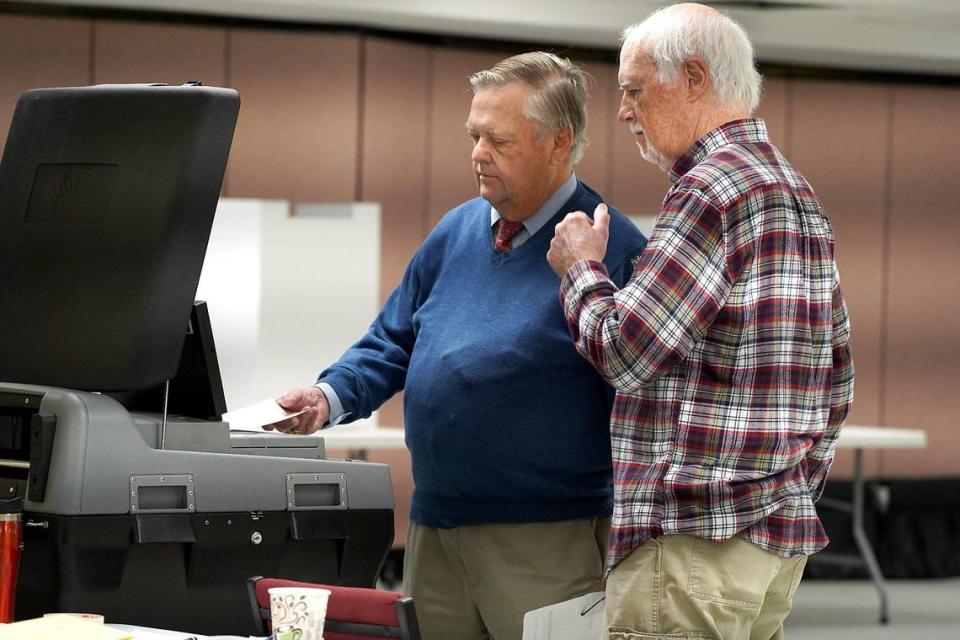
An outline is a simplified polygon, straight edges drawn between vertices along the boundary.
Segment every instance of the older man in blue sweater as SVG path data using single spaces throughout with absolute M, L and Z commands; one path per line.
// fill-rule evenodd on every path
M 474 95 L 466 127 L 474 145 L 471 159 L 481 195 L 448 212 L 414 255 L 400 284 L 363 337 L 319 376 L 316 386 L 291 391 L 278 400 L 286 409 L 308 411 L 277 425 L 280 430 L 308 433 L 324 426 L 366 417 L 395 393 L 404 389 L 405 432 L 415 481 L 404 569 L 404 588 L 415 600 L 425 639 L 521 640 L 524 612 L 601 588 L 611 503 L 611 461 L 608 427 L 613 391 L 572 346 L 557 295 L 558 280 L 545 259 L 556 226 L 569 211 L 592 211 L 603 199 L 572 172 L 586 145 L 586 76 L 572 62 L 539 51 L 509 58 L 470 77 Z M 623 215 L 611 208 L 610 240 L 604 261 L 618 286 L 630 279 L 632 262 L 642 251 L 647 240 Z

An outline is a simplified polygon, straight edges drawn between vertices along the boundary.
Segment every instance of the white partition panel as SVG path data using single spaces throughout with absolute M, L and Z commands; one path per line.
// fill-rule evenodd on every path
M 301 204 L 290 217 L 287 202 L 225 198 L 220 200 L 197 297 L 207 300 L 217 346 L 228 408 L 239 408 L 294 387 L 312 384 L 321 369 L 339 357 L 365 330 L 377 312 L 380 260 L 380 207 L 375 203 Z
M 266 391 L 258 388 L 256 380 L 247 371 L 256 370 L 259 333 L 259 311 L 261 303 L 261 212 L 270 205 L 286 212 L 286 202 L 272 202 L 253 200 L 221 199 L 217 210 L 199 283 L 196 298 L 207 302 L 228 409 L 239 408 L 262 398 Z

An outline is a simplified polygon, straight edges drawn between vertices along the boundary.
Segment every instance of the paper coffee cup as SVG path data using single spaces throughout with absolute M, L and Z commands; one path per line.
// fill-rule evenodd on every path
M 323 630 L 330 591 L 321 588 L 285 587 L 268 588 L 270 598 L 271 620 L 274 630 L 278 630 L 295 640 L 323 640 Z

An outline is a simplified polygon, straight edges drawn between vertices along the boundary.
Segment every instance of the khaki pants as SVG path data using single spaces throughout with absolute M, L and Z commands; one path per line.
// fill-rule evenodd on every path
M 435 529 L 411 523 L 407 538 L 404 563 L 403 591 L 413 597 L 424 640 L 521 640 L 524 614 L 530 610 L 600 590 L 606 553 L 609 517 L 547 523 L 478 525 L 449 529 Z
M 668 535 L 649 541 L 635 550 L 615 567 L 608 577 L 606 588 L 606 609 L 608 636 L 609 640 L 684 639 L 741 640 L 766 640 L 784 638 L 782 625 L 789 612 L 806 563 L 806 556 L 780 557 L 737 537 L 720 544 L 686 535 Z

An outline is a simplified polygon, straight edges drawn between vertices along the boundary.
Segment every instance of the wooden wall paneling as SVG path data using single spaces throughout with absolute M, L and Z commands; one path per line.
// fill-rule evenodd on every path
M 929 436 L 926 450 L 892 451 L 885 454 L 883 465 L 885 476 L 957 475 L 960 440 L 956 417 L 960 414 L 960 395 L 957 388 L 960 370 L 960 239 L 960 149 L 955 142 L 960 126 L 960 89 L 907 86 L 895 86 L 893 97 L 893 123 L 891 205 L 889 240 L 889 281 L 886 311 L 886 346 L 883 415 L 887 425 L 924 428 Z
M 787 124 L 791 150 L 788 159 L 804 174 L 815 190 L 834 228 L 837 260 L 851 320 L 856 374 L 854 406 L 848 418 L 848 424 L 880 425 L 882 341 L 882 316 L 884 289 L 884 247 L 890 130 L 889 109 L 891 89 L 888 85 L 825 81 L 793 80 L 791 94 L 791 119 Z M 837 476 L 850 475 L 852 467 L 852 453 L 840 450 L 833 472 Z M 865 468 L 869 474 L 878 471 L 879 451 L 866 452 Z
M 615 126 L 618 95 L 616 80 L 616 66 L 612 64 L 598 63 L 587 63 L 580 66 L 594 78 L 589 86 L 588 117 L 587 133 L 589 144 L 580 163 L 574 167 L 578 177 L 589 184 L 607 199 L 612 181 L 611 171 L 612 167 L 611 150 Z
M 99 19 L 94 22 L 94 83 L 145 83 L 162 82 L 176 86 L 190 80 L 195 80 L 211 86 L 224 86 L 226 81 L 226 28 L 221 28 L 145 22 Z
M 240 91 L 241 108 L 228 169 L 228 195 L 234 197 L 276 198 L 299 202 L 342 202 L 355 200 L 358 195 L 357 172 L 358 166 L 360 37 L 353 34 L 247 29 L 228 31 L 228 84 Z
M 0 75 L 0 151 L 4 147 L 17 100 L 24 91 L 37 88 L 88 85 L 91 81 L 91 21 L 84 19 L 70 19 L 0 14 Z
M 379 38 L 368 38 L 365 43 L 363 83 L 364 91 L 361 187 L 360 199 L 379 202 L 382 208 L 380 297 L 382 302 L 401 280 L 405 267 L 425 236 L 427 224 L 426 201 L 426 149 L 429 125 L 428 118 L 430 49 L 424 45 L 398 42 Z M 379 419 L 382 426 L 403 426 L 402 400 L 399 395 L 380 408 Z
M 151 83 L 162 82 L 172 85 L 178 85 L 191 80 L 200 81 L 203 85 L 222 87 L 226 85 L 226 28 L 207 27 L 122 20 L 96 19 L 94 23 L 93 79 L 94 83 Z M 227 192 L 226 179 L 221 190 Z
M 790 79 L 774 77 L 764 79 L 763 89 L 759 106 L 755 115 L 765 121 L 771 141 L 787 156 L 791 153 L 790 134 L 792 130 L 790 119 Z
M 470 162 L 471 144 L 464 127 L 469 114 L 472 97 L 468 76 L 477 71 L 488 68 L 501 59 L 506 58 L 507 54 L 440 47 L 432 49 L 430 89 L 430 124 L 428 150 L 428 183 L 427 202 L 428 230 L 432 228 L 447 211 L 464 201 L 478 195 L 478 189 Z
M 378 201 L 382 208 L 382 222 L 381 301 L 385 299 L 400 281 L 406 265 L 426 235 L 426 151 L 429 125 L 428 116 L 430 51 L 426 45 L 399 42 L 378 38 L 367 38 L 365 46 L 363 83 L 362 160 L 360 199 L 367 201 Z
M 367 38 L 364 43 L 362 144 L 361 149 L 361 200 L 379 202 L 382 208 L 380 298 L 382 302 L 399 283 L 406 266 L 425 236 L 427 229 L 426 194 L 426 156 L 428 135 L 430 49 L 425 45 L 400 42 L 379 38 Z M 394 547 L 404 547 L 413 486 L 409 452 L 405 451 L 372 451 L 369 459 L 390 465 L 395 501 L 395 524 Z M 403 427 L 402 394 L 398 394 L 379 409 L 379 425 L 386 427 Z

